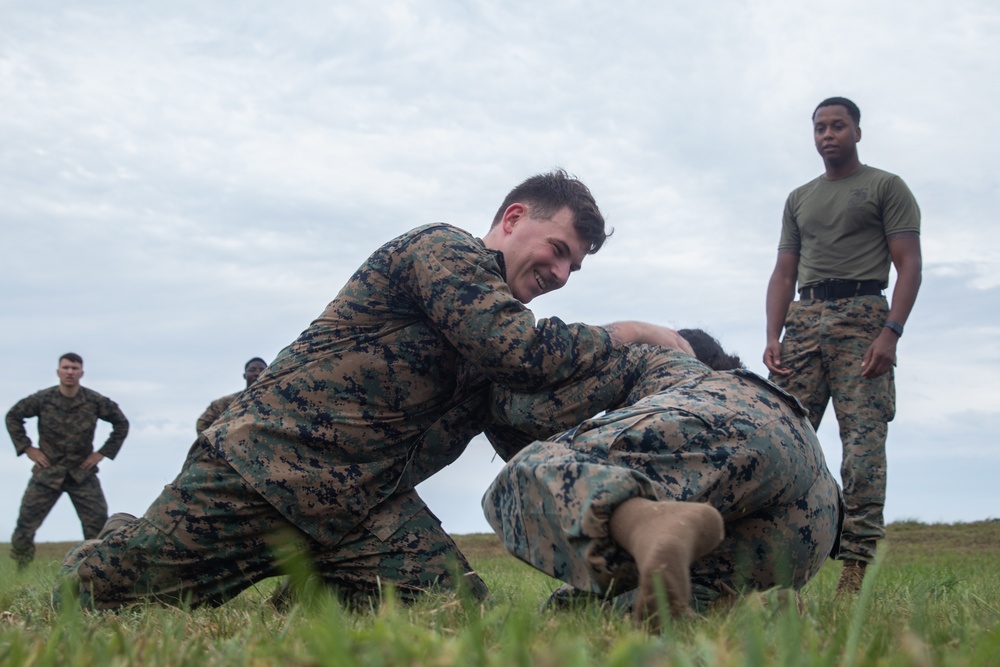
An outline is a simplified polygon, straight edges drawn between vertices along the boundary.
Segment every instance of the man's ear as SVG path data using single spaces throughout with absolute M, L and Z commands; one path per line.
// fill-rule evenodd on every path
M 501 224 L 505 233 L 510 233 L 515 225 L 521 220 L 527 216 L 527 207 L 523 204 L 515 202 L 506 208 L 501 220 Z

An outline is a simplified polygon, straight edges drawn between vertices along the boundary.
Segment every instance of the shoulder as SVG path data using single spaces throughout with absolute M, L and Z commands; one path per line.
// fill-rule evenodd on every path
M 479 265 L 485 262 L 495 262 L 497 253 L 486 248 L 482 241 L 463 229 L 444 223 L 435 223 L 416 228 L 385 244 L 376 255 L 381 254 L 384 261 L 395 267 L 403 265 L 450 264 L 454 263 Z
M 457 246 L 463 248 L 483 248 L 482 244 L 478 239 L 468 232 L 455 226 L 444 223 L 433 223 L 418 227 L 403 234 L 389 242 L 384 247 L 396 249 L 409 246 L 417 246 L 427 248 L 438 247 L 448 247 Z
M 903 179 L 899 176 L 893 173 L 867 165 L 862 165 L 858 173 L 860 178 L 871 183 L 888 186 L 907 187 Z
M 826 180 L 820 175 L 806 183 L 797 187 L 790 192 L 788 199 L 790 201 L 800 198 L 812 192 L 815 188 L 823 183 Z
M 81 386 L 78 394 L 88 401 L 96 403 L 110 400 L 98 392 L 89 388 Z
M 30 400 L 42 400 L 40 401 L 50 400 L 56 398 L 60 395 L 59 390 L 59 385 L 40 390 L 21 400 L 27 401 Z
M 212 404 L 213 405 L 223 404 L 223 407 L 226 407 L 242 395 L 244 391 L 239 391 L 223 396 L 213 401 Z
M 12 409 L 12 410 L 16 409 L 20 406 L 22 409 L 32 404 L 37 404 L 46 402 L 53 396 L 58 393 L 58 386 L 53 386 L 33 393 L 17 401 Z

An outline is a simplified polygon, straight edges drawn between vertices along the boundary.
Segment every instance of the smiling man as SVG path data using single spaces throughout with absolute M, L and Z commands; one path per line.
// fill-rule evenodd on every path
M 18 519 L 11 541 L 11 555 L 22 569 L 33 560 L 35 550 L 34 536 L 62 494 L 68 493 L 81 522 L 85 539 L 95 538 L 108 518 L 106 500 L 97 475 L 99 462 L 116 456 L 128 433 L 129 423 L 116 403 L 94 391 L 80 386 L 84 373 L 82 356 L 71 352 L 61 356 L 57 370 L 58 385 L 38 392 L 16 403 L 6 415 L 6 425 L 18 455 L 24 454 L 34 463 L 31 479 L 24 494 Z M 112 423 L 112 431 L 100 450 L 94 451 L 93 442 L 98 419 Z M 37 417 L 38 446 L 33 446 L 24 426 L 25 418 Z
M 814 141 L 825 167 L 824 174 L 791 192 L 786 202 L 776 265 L 767 288 L 765 364 L 773 381 L 797 397 L 808 408 L 812 425 L 817 428 L 832 397 L 843 447 L 842 480 L 847 509 L 839 558 L 844 561 L 838 592 L 859 591 L 868 563 L 873 559 L 877 541 L 885 536 L 883 510 L 885 500 L 887 424 L 895 415 L 894 368 L 897 344 L 916 298 L 921 281 L 920 212 L 912 193 L 898 176 L 861 164 L 856 145 L 861 140 L 860 111 L 851 100 L 836 96 L 820 103 L 813 113 Z M 887 287 L 891 263 L 898 273 L 890 306 L 882 292 Z M 797 282 L 801 300 L 792 301 Z
M 540 295 L 563 287 L 588 254 L 597 253 L 607 237 L 601 213 L 586 185 L 560 171 L 532 177 L 508 193 L 483 240 L 446 223 L 421 226 L 385 244 L 368 258 L 324 311 L 200 437 L 178 476 L 141 518 L 123 522 L 100 542 L 85 543 L 67 556 L 63 571 L 76 579 L 83 603 L 108 609 L 146 597 L 197 605 L 222 603 L 257 581 L 280 573 L 293 554 L 304 554 L 317 576 L 348 600 L 364 604 L 389 583 L 407 600 L 432 587 L 454 588 L 456 572 L 476 596 L 486 596 L 487 589 L 415 491 L 415 486 L 458 458 L 473 437 L 490 425 L 489 392 L 493 383 L 528 392 L 601 375 L 627 375 L 631 341 L 686 347 L 674 331 L 635 322 L 599 327 L 536 318 L 524 305 Z

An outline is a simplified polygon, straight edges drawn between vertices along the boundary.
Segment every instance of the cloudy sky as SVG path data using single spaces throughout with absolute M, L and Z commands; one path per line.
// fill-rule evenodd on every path
M 862 108 L 861 161 L 902 175 L 923 209 L 924 284 L 899 346 L 897 420 L 890 426 L 888 520 L 968 521 L 999 517 L 1000 413 L 1000 236 L 997 169 L 991 156 L 1000 91 L 1000 11 L 993 0 L 676 2 L 478 1 L 163 3 L 0 0 L 0 355 L 0 410 L 55 381 L 57 357 L 70 349 L 86 358 L 84 384 L 118 401 L 133 426 L 118 459 L 103 465 L 101 476 L 112 510 L 141 513 L 178 471 L 199 414 L 211 400 L 241 388 L 243 362 L 255 355 L 269 360 L 309 324 L 369 253 L 384 241 L 420 224 L 443 220 L 482 235 L 507 190 L 526 176 L 560 166 L 587 182 L 616 232 L 564 290 L 531 303 L 536 314 L 598 324 L 623 318 L 708 328 L 757 371 L 763 371 L 764 292 L 774 262 L 782 207 L 787 193 L 823 170 L 811 138 L 810 111 L 827 95 L 848 95 Z M 420 487 L 448 531 L 487 532 L 478 501 L 500 464 L 479 438 L 459 461 Z M 8 540 L 31 465 L 9 446 L 0 460 L 0 540 Z M 63 498 L 37 536 L 40 541 L 76 540 L 81 532 L 68 498 Z M 831 469 L 839 469 L 840 447 L 832 410 L 820 431 Z

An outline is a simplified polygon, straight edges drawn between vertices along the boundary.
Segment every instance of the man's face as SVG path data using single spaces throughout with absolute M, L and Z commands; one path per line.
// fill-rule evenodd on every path
M 246 386 L 248 387 L 254 383 L 262 372 L 266 369 L 266 365 L 260 361 L 254 360 L 247 365 L 244 375 L 246 382 Z
M 502 249 L 507 271 L 507 283 L 515 297 L 526 305 L 536 296 L 559 289 L 567 283 L 571 272 L 579 270 L 586 255 L 584 244 L 574 227 L 574 215 L 568 207 L 561 208 L 549 219 L 536 218 L 531 215 L 530 208 L 520 204 L 513 204 L 506 212 L 500 224 L 504 226 L 505 235 Z
M 80 381 L 84 374 L 83 368 L 81 364 L 65 359 L 61 359 L 57 371 L 57 375 L 60 381 L 60 385 L 64 387 L 70 388 L 78 386 Z
M 833 165 L 843 164 L 856 157 L 857 153 L 856 143 L 861 139 L 861 131 L 855 124 L 845 107 L 838 105 L 819 107 L 814 116 L 814 138 L 816 147 L 825 163 Z

